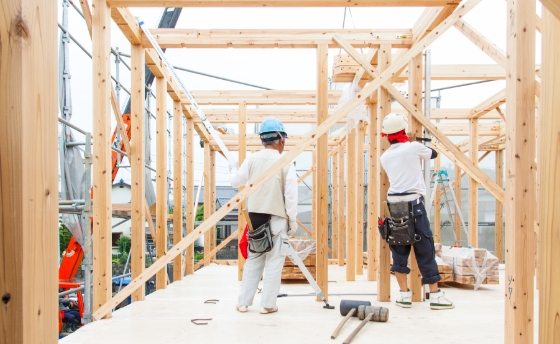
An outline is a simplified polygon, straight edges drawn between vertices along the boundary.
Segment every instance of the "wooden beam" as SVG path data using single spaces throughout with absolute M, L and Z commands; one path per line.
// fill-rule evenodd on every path
M 456 209 L 453 210 L 458 214 L 459 211 L 461 211 L 462 197 L 462 184 L 461 182 L 462 176 L 460 167 L 455 163 L 455 168 L 454 187 L 455 197 L 457 201 Z M 461 242 L 462 238 L 462 229 L 461 231 L 462 225 L 461 220 L 459 216 L 455 216 L 455 224 L 454 222 L 456 240 Z M 500 186 L 500 184 L 497 185 Z
M 454 25 L 457 30 L 470 40 L 490 57 L 501 67 L 505 69 L 507 64 L 507 59 L 504 51 L 500 49 L 497 45 L 493 43 L 485 37 L 475 29 L 463 20 L 461 19 Z
M 80 4 L 86 25 L 87 26 L 90 37 L 91 39 L 92 35 L 92 15 L 90 6 L 88 0 L 80 0 Z
M 477 119 L 481 117 L 488 112 L 497 108 L 506 102 L 506 89 L 501 90 L 473 108 L 471 118 Z
M 560 211 L 560 202 L 558 198 L 560 191 L 560 159 L 558 155 L 560 148 L 560 119 L 557 113 L 560 100 L 560 87 L 558 83 L 560 75 L 560 24 L 558 12 L 555 13 L 556 17 L 549 11 L 543 8 L 543 33 L 542 40 L 543 52 L 542 56 L 544 72 L 542 81 L 543 89 L 541 104 L 539 131 L 539 147 L 548 147 L 539 150 L 538 165 L 540 180 L 547 185 L 540 185 L 538 202 L 539 206 L 540 229 L 539 234 L 539 269 L 540 273 L 539 304 L 539 343 L 553 343 L 560 340 L 557 315 L 560 311 L 560 298 L 558 292 L 560 285 L 560 281 L 555 264 L 560 260 L 560 250 L 558 250 L 559 236 L 558 227 Z
M 442 22 L 442 21 L 446 19 L 451 15 L 458 5 L 458 3 L 451 3 L 441 7 L 430 7 L 426 8 L 417 21 L 413 27 L 412 31 L 413 33 L 413 44 L 415 44 L 423 38 Z
M 338 205 L 340 201 L 339 198 L 339 182 L 338 178 L 339 160 L 339 154 L 334 154 L 331 159 L 331 183 L 332 187 L 331 192 L 332 197 L 331 206 L 331 248 L 332 250 L 331 259 L 338 259 L 339 231 L 338 232 L 339 222 L 339 209 Z
M 270 1 L 254 0 L 214 0 L 208 1 L 184 0 L 169 0 L 165 2 L 165 6 L 170 7 L 344 7 L 350 4 L 345 0 L 296 1 L 294 0 L 274 0 Z M 381 7 L 388 6 L 392 7 L 409 6 L 443 6 L 449 3 L 458 3 L 460 0 L 403 0 L 399 1 L 387 0 L 360 0 L 351 3 L 352 7 Z M 111 7 L 162 7 L 161 1 L 155 0 L 114 0 L 109 2 Z
M 183 142 L 182 121 L 183 119 L 180 102 L 174 100 L 173 105 L 173 206 L 173 245 L 177 244 L 183 238 L 183 217 L 185 216 L 183 212 Z M 173 282 L 182 280 L 184 269 L 182 255 L 178 255 L 173 262 Z
M 551 0 L 541 0 L 542 3 L 544 8 L 545 8 L 552 14 L 557 18 L 555 19 L 560 19 L 560 5 L 557 1 Z
M 0 343 L 56 343 L 58 338 L 57 321 L 59 312 L 58 303 L 55 297 L 58 291 L 58 189 L 57 118 L 58 106 L 57 77 L 58 64 L 57 60 L 58 32 L 55 23 L 57 19 L 57 5 L 56 1 L 32 0 L 2 1 L 0 21 L 0 122 L 0 286 L 2 301 L 0 309 Z
M 193 197 L 194 193 L 195 180 L 194 179 L 194 146 L 195 142 L 194 137 L 194 121 L 192 117 L 186 119 L 185 145 L 186 149 L 185 155 L 186 161 L 185 160 L 186 168 L 186 186 L 185 215 L 185 222 L 186 234 L 187 236 L 194 231 L 194 226 L 196 213 L 195 208 L 195 201 Z M 186 246 L 185 259 L 185 274 L 194 274 L 194 244 Z M 174 244 L 175 247 L 178 244 Z
M 478 244 L 478 183 L 471 177 L 469 177 L 468 218 L 468 244 L 472 247 L 479 247 Z M 478 119 L 471 119 L 470 124 L 470 132 L 469 139 L 470 145 L 469 149 L 470 159 L 473 165 L 474 166 L 478 166 Z
M 438 188 L 435 194 L 435 199 L 432 200 L 434 206 L 434 218 L 433 235 L 433 239 L 435 243 L 441 243 L 441 194 Z M 434 161 L 434 174 L 441 169 L 441 155 L 438 155 Z M 439 185 L 437 183 L 433 186 L 439 188 Z
M 104 1 L 93 0 L 94 9 L 92 20 L 92 44 L 93 68 L 92 72 L 93 90 L 93 152 L 93 192 L 94 196 L 93 207 L 93 232 L 97 234 L 93 236 L 93 311 L 98 309 L 111 298 L 111 221 L 112 217 L 111 208 L 111 179 L 110 172 L 111 156 L 109 148 L 111 144 L 110 111 L 110 96 L 111 91 L 110 74 L 110 32 L 109 28 L 110 18 L 109 14 L 110 10 Z M 109 311 L 105 317 L 111 317 Z
M 381 44 L 391 44 L 398 48 L 409 48 L 412 43 L 412 31 L 408 29 L 300 29 L 270 29 L 266 30 L 258 29 L 216 29 L 208 30 L 186 29 L 151 29 L 150 31 L 161 48 L 315 48 L 319 45 L 326 45 L 330 48 L 338 48 L 338 44 L 332 40 L 332 34 L 337 33 L 346 38 L 351 45 L 357 48 L 377 47 Z M 142 35 L 142 45 L 147 48 L 152 48 L 152 44 L 145 35 Z
M 364 234 L 364 143 L 367 127 L 364 121 L 360 121 L 357 128 L 356 143 L 356 177 L 357 184 L 355 204 L 356 210 L 356 275 L 363 275 Z
M 379 236 L 377 226 L 377 220 L 379 203 L 378 184 L 379 169 L 378 152 L 378 122 L 377 105 L 372 104 L 368 104 L 370 123 L 368 127 L 369 144 L 368 159 L 368 192 L 367 207 L 368 211 L 367 256 L 368 260 L 367 265 L 367 277 L 368 281 L 377 281 L 378 257 L 378 246 Z
M 503 217 L 503 204 L 496 200 L 495 207 L 495 247 L 494 254 L 498 259 L 501 264 L 503 261 L 503 243 L 504 239 L 503 236 L 504 232 Z M 496 150 L 495 153 L 495 179 L 498 186 L 503 187 L 504 183 L 504 164 L 503 160 L 504 152 L 503 150 Z
M 317 192 L 319 187 L 318 185 L 318 181 L 316 173 L 312 174 L 311 191 L 311 221 L 312 239 L 317 241 L 317 230 L 318 224 L 317 213 L 318 215 L 317 208 L 317 200 L 318 194 Z M 317 169 L 317 152 L 315 148 L 312 152 L 312 163 L 314 167 L 314 171 L 318 170 Z
M 111 6 L 111 17 L 115 23 L 131 44 L 136 45 L 142 44 L 142 32 L 138 24 L 138 20 L 132 14 L 129 9 Z
M 357 189 L 357 185 L 356 146 L 356 128 L 348 129 L 347 144 L 347 174 L 346 197 L 346 229 L 346 281 L 355 281 L 356 267 L 356 211 L 355 202 Z
M 237 104 L 243 101 L 248 104 L 265 105 L 281 104 L 288 105 L 311 105 L 316 104 L 317 100 L 316 91 L 298 90 L 231 90 L 218 90 L 216 91 L 192 91 L 193 96 L 199 105 L 220 105 Z M 342 92 L 339 90 L 328 90 L 328 105 L 337 105 Z M 191 104 L 183 94 L 181 101 L 186 104 Z
M 239 129 L 239 139 L 238 162 L 240 166 L 245 160 L 246 158 L 246 143 L 247 121 L 247 104 L 243 102 L 238 105 Z M 246 220 L 243 211 L 246 207 L 246 201 L 243 201 L 238 207 L 238 236 L 240 242 L 246 225 Z M 241 253 L 240 249 L 238 247 L 238 280 L 241 281 L 243 275 L 245 260 Z M 238 188 L 240 192 L 244 188 L 243 186 Z
M 378 249 L 379 259 L 378 272 L 377 301 L 384 302 L 389 302 L 391 298 L 390 285 L 390 273 L 389 269 L 390 263 L 390 251 L 388 243 L 378 237 Z M 380 165 L 380 157 L 390 146 L 388 141 L 381 137 L 380 129 L 384 118 L 390 113 L 391 105 L 391 95 L 384 89 L 378 89 L 377 114 L 377 124 L 378 129 L 377 142 L 377 160 Z M 376 218 L 384 218 L 384 210 L 382 210 L 382 200 L 386 199 L 389 187 L 389 182 L 388 177 L 383 168 L 378 168 L 379 173 L 378 178 L 379 198 Z M 382 74 L 390 69 L 391 61 L 391 46 L 382 46 L 379 50 L 379 72 Z M 364 65 L 364 69 L 369 72 L 370 70 Z
M 328 152 L 328 134 L 324 134 L 317 140 L 317 169 L 316 178 L 319 182 L 317 192 L 317 224 L 316 228 L 317 238 L 317 250 L 316 261 L 317 283 L 323 292 L 327 300 L 328 298 L 328 273 L 329 217 L 328 211 L 329 207 L 328 168 L 329 161 Z M 328 72 L 328 44 L 319 44 L 316 51 L 317 55 L 317 126 L 321 125 L 328 117 L 328 91 L 329 87 Z
M 344 266 L 345 262 L 345 247 L 346 229 L 345 202 L 345 160 L 346 156 L 345 155 L 344 146 L 338 153 L 338 160 L 339 164 L 338 173 L 338 186 L 339 184 L 338 195 L 339 203 L 332 205 L 338 207 L 339 218 L 338 235 L 339 240 L 338 249 L 338 266 Z
M 167 105 L 166 82 L 165 78 L 156 78 L 156 223 L 158 239 L 156 245 L 156 255 L 158 259 L 167 253 L 167 236 L 168 232 L 167 225 L 168 201 L 167 162 L 167 155 L 168 151 L 167 142 L 168 138 L 167 131 Z M 156 273 L 156 290 L 165 289 L 167 271 L 165 266 Z
M 535 99 L 533 92 L 535 85 L 533 70 L 535 58 L 535 21 L 536 3 L 530 0 L 507 0 L 507 49 L 508 63 L 506 71 L 508 77 L 506 81 L 507 89 L 506 96 L 507 102 L 506 127 L 507 131 L 506 142 L 506 195 L 505 199 L 506 209 L 506 256 L 505 335 L 504 343 L 532 343 L 534 338 L 534 289 L 535 247 L 533 226 L 535 217 L 533 204 L 536 200 L 534 187 L 535 183 L 533 171 L 535 167 Z
M 232 240 L 238 236 L 238 232 L 233 230 L 229 237 L 225 239 L 216 247 L 209 252 L 209 256 L 213 256 L 224 247 Z M 201 260 L 194 266 L 194 270 L 196 270 L 203 265 L 204 261 L 205 260 Z M 212 262 L 216 262 L 213 259 Z
M 274 175 L 294 159 L 319 137 L 324 134 L 343 117 L 368 97 L 385 82 L 391 79 L 392 74 L 407 64 L 410 59 L 419 53 L 436 39 L 453 24 L 453 20 L 463 16 L 478 4 L 481 0 L 468 0 L 465 4 L 461 5 L 451 17 L 449 23 L 445 22 L 439 25 L 437 29 L 428 34 L 424 39 L 400 57 L 373 81 L 367 85 L 351 99 L 337 110 L 333 116 L 329 116 L 325 122 L 308 133 L 307 139 L 283 156 L 269 168 L 268 172 L 263 174 L 250 185 L 236 195 L 228 202 L 197 227 L 196 231 L 188 235 L 178 244 L 171 248 L 165 256 L 146 269 L 142 276 L 135 279 L 118 293 L 108 302 L 98 309 L 93 315 L 93 319 L 99 319 L 103 316 L 140 286 L 144 279 L 149 278 L 154 275 L 158 268 L 166 264 L 203 234 L 208 231 L 222 218 L 241 202 L 263 185 Z
M 209 146 L 205 144 L 204 149 L 204 216 L 204 220 L 208 219 L 212 214 L 212 203 L 215 203 L 215 199 L 213 199 L 212 184 L 212 174 L 214 161 L 212 152 Z M 204 237 L 204 266 L 209 266 L 211 261 L 210 253 L 212 250 L 212 240 L 213 236 L 212 234 L 215 230 L 215 225 L 212 230 L 207 232 Z

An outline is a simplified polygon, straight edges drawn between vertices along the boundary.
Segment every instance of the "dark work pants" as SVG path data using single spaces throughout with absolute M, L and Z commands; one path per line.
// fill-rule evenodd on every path
M 62 319 L 63 321 L 68 323 L 71 324 L 73 323 L 78 325 L 81 324 L 81 319 L 80 314 L 78 310 L 64 310 L 64 318 Z
M 415 254 L 419 269 L 422 276 L 422 284 L 432 284 L 441 280 L 438 270 L 437 264 L 435 260 L 435 252 L 433 236 L 423 202 L 414 206 L 413 209 L 415 220 L 415 231 L 422 239 L 413 244 Z M 408 266 L 408 260 L 410 253 L 411 245 L 390 245 L 390 249 L 392 253 L 393 263 L 390 271 L 407 274 L 411 272 Z

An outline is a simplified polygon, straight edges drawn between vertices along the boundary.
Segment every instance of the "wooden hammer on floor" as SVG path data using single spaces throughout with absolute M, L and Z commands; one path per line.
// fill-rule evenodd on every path
M 381 322 L 387 322 L 389 315 L 389 309 L 385 307 L 369 306 L 358 306 L 358 318 L 362 321 L 356 328 L 343 342 L 343 344 L 349 344 L 354 338 L 360 330 L 364 327 L 366 323 L 370 321 Z

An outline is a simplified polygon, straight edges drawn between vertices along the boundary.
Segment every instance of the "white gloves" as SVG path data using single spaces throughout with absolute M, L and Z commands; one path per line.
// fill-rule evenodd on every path
M 296 220 L 290 220 L 289 222 L 289 226 L 287 234 L 290 236 L 296 235 L 295 234 L 298 228 Z
M 237 160 L 232 159 L 232 161 L 229 161 L 229 170 L 231 174 L 233 171 L 237 171 L 239 168 Z

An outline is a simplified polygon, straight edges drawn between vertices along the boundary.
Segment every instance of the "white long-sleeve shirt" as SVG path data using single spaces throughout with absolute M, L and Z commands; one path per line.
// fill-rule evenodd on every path
M 289 164 L 279 172 L 251 195 L 248 199 L 248 203 L 247 208 L 249 212 L 253 212 L 270 214 L 286 218 L 290 221 L 295 221 L 297 214 L 298 193 L 297 178 L 293 164 Z M 276 150 L 270 149 L 264 149 L 252 155 L 242 163 L 238 170 L 231 171 L 230 180 L 232 187 L 237 188 L 244 186 L 251 182 L 264 172 L 281 157 L 280 153 Z M 281 179 L 284 174 L 284 180 Z

